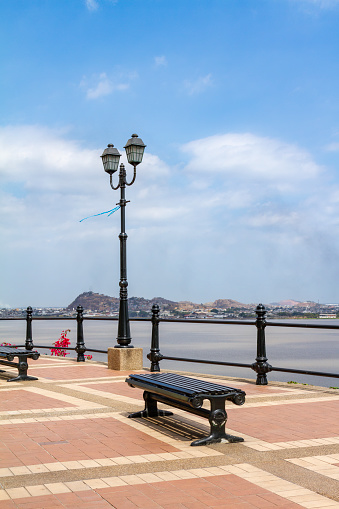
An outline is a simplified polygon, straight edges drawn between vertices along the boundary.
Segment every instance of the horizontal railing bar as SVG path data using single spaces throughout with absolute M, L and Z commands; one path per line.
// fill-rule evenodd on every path
M 34 344 L 34 349 L 42 348 L 45 349 L 63 350 L 74 350 L 75 352 L 76 348 L 74 347 L 57 347 L 53 345 L 49 346 L 43 345 L 38 345 Z
M 207 364 L 224 365 L 229 366 L 242 367 L 251 368 L 251 364 L 233 363 L 230 362 L 214 361 L 205 360 L 197 359 L 184 358 L 161 355 L 161 359 L 172 360 L 187 362 L 200 363 Z
M 108 350 L 107 350 L 91 349 L 86 347 L 86 352 L 94 352 L 107 354 L 108 352 Z
M 178 318 L 180 319 L 172 318 L 174 319 L 168 318 L 161 318 L 160 316 L 159 320 L 160 322 L 179 323 L 191 323 L 212 324 L 210 323 L 217 324 L 228 324 L 249 325 L 255 325 L 255 321 L 251 322 L 250 321 L 234 320 L 224 320 L 202 319 L 186 319 Z
M 272 371 L 287 372 L 297 374 L 302 374 L 318 376 L 323 377 L 328 377 L 339 378 L 339 374 L 330 373 L 313 371 L 309 370 L 303 370 L 284 368 L 272 367 Z
M 34 348 L 34 349 L 38 349 L 40 348 L 45 349 L 64 350 L 71 350 L 76 351 L 76 347 L 61 347 L 41 345 L 36 345 L 35 343 Z M 106 350 L 92 349 L 86 347 L 86 352 L 92 352 L 103 353 L 107 354 L 108 351 Z M 15 347 L 17 345 L 11 345 Z
M 304 328 L 325 329 L 339 329 L 339 325 L 316 324 L 295 324 L 279 322 L 266 322 L 266 326 L 283 327 Z
M 252 364 L 245 364 L 226 362 L 205 360 L 185 358 L 174 357 L 170 356 L 162 355 L 162 359 L 198 363 L 220 365 L 232 366 L 239 367 L 252 368 Z M 287 372 L 297 374 L 302 374 L 318 376 L 327 377 L 339 378 L 339 374 L 328 373 L 306 370 L 297 370 L 293 369 L 285 368 L 272 367 L 272 371 Z

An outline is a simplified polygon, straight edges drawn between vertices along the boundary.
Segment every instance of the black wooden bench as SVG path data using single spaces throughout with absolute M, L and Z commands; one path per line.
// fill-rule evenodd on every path
M 140 388 L 144 390 L 145 409 L 141 411 L 130 414 L 129 418 L 142 417 L 151 417 L 173 415 L 172 412 L 157 409 L 157 401 L 209 419 L 210 425 L 210 436 L 192 442 L 191 446 L 203 445 L 220 442 L 223 440 L 230 442 L 244 442 L 243 438 L 230 435 L 225 433 L 225 426 L 227 419 L 227 414 L 225 408 L 225 401 L 229 400 L 238 405 L 244 404 L 246 395 L 244 391 L 237 389 L 172 373 L 154 373 L 150 374 L 131 374 L 125 381 L 132 387 Z M 210 410 L 201 407 L 205 399 L 210 400 Z
M 27 375 L 28 365 L 27 358 L 31 358 L 36 361 L 39 358 L 40 354 L 39 352 L 5 346 L 0 346 L 0 364 L 4 365 L 18 368 L 18 376 L 7 380 L 9 382 L 15 381 L 38 380 L 38 378 Z M 14 362 L 14 357 L 18 357 L 18 362 Z M 0 370 L 0 372 L 4 372 L 4 370 Z

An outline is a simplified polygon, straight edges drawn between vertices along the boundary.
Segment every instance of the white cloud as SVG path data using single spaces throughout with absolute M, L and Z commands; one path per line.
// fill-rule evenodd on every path
M 239 287 L 248 295 L 245 299 L 255 299 L 249 288 L 258 288 L 258 272 L 254 267 L 265 265 L 265 286 L 280 299 L 280 289 L 291 273 L 291 288 L 311 288 L 318 273 L 322 274 L 319 288 L 328 274 L 333 283 L 339 249 L 339 187 L 323 178 L 325 170 L 317 165 L 310 154 L 296 146 L 250 134 L 229 133 L 190 142 L 183 147 L 188 160 L 186 166 L 170 167 L 147 148 L 143 163 L 138 167 L 136 184 L 127 189 L 127 220 L 130 294 L 151 297 L 155 294 L 170 298 L 209 300 L 217 295 L 241 299 Z M 79 219 L 113 208 L 119 199 L 119 193 L 111 190 L 108 177 L 103 170 L 100 156 L 104 147 L 89 149 L 70 137 L 70 132 L 52 130 L 39 126 L 9 126 L 0 128 L 0 173 L 1 185 L 0 208 L 1 264 L 5 268 L 0 298 L 11 305 L 66 305 L 79 293 L 91 287 L 96 291 L 117 295 L 119 275 L 119 211 L 110 217 L 101 216 L 79 223 Z M 293 193 L 281 184 L 287 181 L 293 183 L 299 180 L 301 190 Z M 129 180 L 133 172 L 124 155 L 120 158 L 126 165 Z M 207 181 L 208 185 L 195 185 L 197 180 Z M 211 283 L 211 266 L 217 275 Z M 260 284 L 260 293 L 266 291 Z
M 137 77 L 137 73 L 120 74 L 121 81 L 116 81 L 108 77 L 106 73 L 104 72 L 96 76 L 95 74 L 89 78 L 85 77 L 81 80 L 80 87 L 86 89 L 86 96 L 88 100 L 97 99 L 109 95 L 116 91 L 124 91 L 129 89 L 131 81 Z
M 325 148 L 325 150 L 333 152 L 338 152 L 339 150 L 339 142 L 334 142 L 330 144 L 328 144 Z
M 308 7 L 312 7 L 322 9 L 331 9 L 335 8 L 339 6 L 339 0 L 289 0 L 295 3 L 299 3 L 301 6 Z
M 206 176 L 210 174 L 227 173 L 239 178 L 264 179 L 270 181 L 280 181 L 281 183 L 315 178 L 321 172 L 321 168 L 314 161 L 308 152 L 294 145 L 270 138 L 261 137 L 248 133 L 228 133 L 230 134 L 217 135 L 187 143 L 181 148 L 189 156 L 190 160 L 186 167 L 188 172 L 204 172 Z
M 200 77 L 195 80 L 185 80 L 184 82 L 184 86 L 187 91 L 189 95 L 197 95 L 203 92 L 207 89 L 211 87 L 213 83 L 211 74 L 208 74 L 205 76 Z
M 157 56 L 154 58 L 156 66 L 167 66 L 167 60 L 165 56 L 163 55 L 161 56 Z
M 86 0 L 86 6 L 89 11 L 96 11 L 98 9 L 99 5 L 97 1 L 95 0 Z

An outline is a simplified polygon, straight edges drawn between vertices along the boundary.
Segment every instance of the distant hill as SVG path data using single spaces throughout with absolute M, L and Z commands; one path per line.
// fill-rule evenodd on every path
M 310 307 L 315 307 L 320 305 L 312 301 L 308 301 L 304 302 L 297 301 L 290 299 L 286 300 L 281 301 L 277 302 L 271 304 L 275 306 L 288 307 L 303 307 L 301 308 Z
M 84 309 L 86 311 L 94 311 L 107 312 L 114 311 L 119 309 L 119 299 L 114 297 L 107 296 L 89 291 L 81 294 L 67 307 L 67 311 L 68 310 L 76 309 L 80 304 Z
M 252 304 L 244 304 L 234 300 L 230 299 L 218 299 L 211 303 L 211 307 L 218 308 L 226 309 L 229 308 L 249 308 L 253 309 L 254 305 Z
M 142 297 L 132 297 L 128 299 L 129 310 L 134 311 L 150 311 L 153 305 L 154 304 L 158 304 L 162 310 L 186 309 L 203 308 L 203 309 L 220 308 L 224 309 L 231 308 L 253 308 L 253 305 L 243 304 L 231 299 L 219 299 L 213 302 L 203 304 L 199 304 L 188 301 L 183 301 L 177 302 L 165 299 L 161 297 L 157 297 L 150 299 L 146 299 Z M 71 303 L 67 306 L 67 310 L 71 310 L 76 309 L 80 304 L 84 309 L 86 311 L 90 311 L 104 313 L 118 311 L 119 307 L 119 299 L 90 291 L 81 294 Z
M 67 310 L 72 310 L 77 308 L 77 306 L 81 305 L 85 311 L 93 311 L 105 313 L 106 312 L 118 311 L 119 307 L 119 300 L 118 298 L 96 293 L 89 291 L 81 294 L 71 303 L 67 306 Z M 154 298 L 149 300 L 141 297 L 132 297 L 128 299 L 129 309 L 132 311 L 149 311 L 152 307 L 153 304 L 158 304 L 163 309 L 174 309 L 177 305 L 177 303 L 160 297 Z

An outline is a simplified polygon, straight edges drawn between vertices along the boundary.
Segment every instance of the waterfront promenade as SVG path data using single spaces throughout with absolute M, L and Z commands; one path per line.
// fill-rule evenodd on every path
M 209 428 L 207 420 L 176 409 L 172 418 L 127 419 L 128 413 L 143 408 L 142 391 L 130 388 L 124 381 L 128 373 L 108 370 L 106 364 L 93 362 L 77 363 L 70 359 L 60 359 L 42 355 L 39 360 L 30 362 L 29 374 L 40 378 L 36 382 L 6 383 L 10 370 L 0 375 L 0 509 L 104 508 L 131 509 L 202 509 L 212 507 L 220 509 L 339 508 L 339 390 L 271 382 L 268 386 L 257 386 L 250 380 L 207 376 L 220 383 L 240 388 L 247 393 L 246 405 L 239 407 L 227 402 L 228 432 L 244 437 L 245 443 L 230 444 L 224 443 L 201 447 L 190 447 L 191 441 L 205 435 Z

